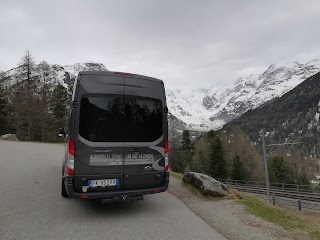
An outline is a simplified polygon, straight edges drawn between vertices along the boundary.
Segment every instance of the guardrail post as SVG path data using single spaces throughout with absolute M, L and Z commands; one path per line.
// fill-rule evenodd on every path
M 275 197 L 276 196 L 272 195 L 272 200 L 274 206 L 275 204 Z
M 282 183 L 282 190 L 284 190 L 284 183 Z
M 299 193 L 299 185 L 297 185 L 297 190 Z
M 299 197 L 298 202 L 298 210 L 301 211 L 301 201 Z

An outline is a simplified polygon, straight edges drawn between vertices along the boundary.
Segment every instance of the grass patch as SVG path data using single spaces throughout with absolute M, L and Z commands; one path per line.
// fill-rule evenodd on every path
M 183 179 L 183 175 L 181 173 L 177 173 L 177 172 L 170 171 L 170 176 L 172 176 L 176 178 L 177 178 L 182 181 Z
M 297 230 L 301 232 L 305 233 L 309 235 L 311 239 L 320 239 L 320 224 L 310 221 L 303 219 L 297 215 L 290 212 L 289 211 L 279 207 L 275 207 L 262 200 L 261 200 L 254 196 L 243 195 L 243 199 L 236 201 L 245 206 L 249 212 L 266 220 L 282 227 L 288 230 Z
M 230 188 L 228 191 L 229 194 L 227 195 L 227 199 L 241 199 L 243 198 L 242 194 L 241 194 L 235 189 Z

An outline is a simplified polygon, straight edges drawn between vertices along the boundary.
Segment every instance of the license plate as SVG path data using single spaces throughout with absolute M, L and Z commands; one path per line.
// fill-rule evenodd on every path
M 119 179 L 102 179 L 98 180 L 89 180 L 88 183 L 89 188 L 102 187 L 115 186 L 119 185 Z

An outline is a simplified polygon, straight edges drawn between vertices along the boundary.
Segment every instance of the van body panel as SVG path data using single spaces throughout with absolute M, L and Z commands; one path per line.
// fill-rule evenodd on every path
M 89 76 L 83 74 L 78 81 L 78 86 L 76 99 L 77 103 L 75 126 L 75 135 L 74 139 L 76 147 L 74 169 L 75 167 L 75 190 L 82 191 L 83 187 L 89 186 L 87 181 L 97 179 L 111 179 L 115 178 L 119 179 L 119 185 L 115 187 L 108 187 L 108 190 L 121 189 L 123 181 L 123 142 L 95 142 L 94 138 L 98 138 L 98 133 L 93 133 L 96 125 L 99 125 L 99 119 L 104 117 L 104 112 L 108 112 L 108 106 L 104 106 L 104 99 L 111 100 L 107 103 L 115 103 L 117 99 L 123 99 L 124 95 L 124 77 L 118 76 L 93 75 Z M 95 188 L 93 189 L 88 189 L 88 191 L 100 191 L 104 189 Z M 98 107 L 104 107 L 107 109 L 101 109 Z M 103 130 L 107 131 L 108 129 Z
M 127 193 L 137 195 L 139 191 L 143 194 L 148 194 L 166 190 L 168 186 L 168 173 L 164 171 L 165 161 L 164 151 L 165 143 L 168 138 L 168 130 L 167 115 L 164 110 L 166 106 L 166 102 L 164 86 L 161 80 L 138 75 L 132 76 L 122 76 L 106 71 L 100 72 L 80 72 L 74 84 L 73 101 L 69 123 L 69 137 L 75 141 L 74 176 L 65 177 L 66 190 L 71 197 L 78 197 L 83 193 L 89 194 L 92 199 Z M 116 179 L 116 186 L 99 187 L 89 188 L 89 180 Z
M 126 136 L 124 143 L 124 189 L 136 189 L 150 187 L 155 187 L 163 185 L 165 180 L 164 173 L 164 149 L 165 139 L 163 135 L 165 128 L 164 124 L 165 120 L 165 115 L 163 110 L 165 105 L 163 89 L 164 89 L 162 82 L 156 82 L 144 79 L 132 77 L 125 77 L 125 103 L 127 115 L 132 116 L 133 120 L 127 118 L 128 122 L 133 122 L 132 127 L 137 129 L 127 129 Z M 153 123 L 150 129 L 143 130 L 139 129 L 139 122 L 143 120 L 143 116 L 145 117 L 145 121 L 141 123 L 143 129 L 147 125 L 149 125 L 149 119 Z M 157 147 L 164 148 L 162 152 L 157 151 L 151 147 Z M 147 136 L 140 136 L 152 132 L 152 129 L 158 129 Z M 151 115 L 156 115 L 155 120 Z M 128 138 L 131 142 L 127 142 Z

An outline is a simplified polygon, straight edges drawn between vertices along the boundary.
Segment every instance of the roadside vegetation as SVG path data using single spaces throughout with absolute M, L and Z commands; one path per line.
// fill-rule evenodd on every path
M 224 132 L 218 131 L 210 131 L 203 134 L 199 137 L 192 139 L 188 130 L 184 130 L 181 136 L 174 134 L 170 142 L 169 160 L 170 168 L 174 171 L 182 174 L 191 171 L 203 173 L 217 179 L 229 179 L 247 181 L 264 181 L 264 171 L 263 162 L 259 148 L 260 144 L 253 144 L 248 136 L 239 129 L 233 129 L 233 133 L 231 138 L 227 136 Z M 294 184 L 305 185 L 305 188 L 311 189 L 311 185 L 309 180 L 312 176 L 305 171 L 310 168 L 305 165 L 307 161 L 298 161 L 295 156 L 289 156 L 293 159 L 288 159 L 288 153 L 283 149 L 275 152 L 275 155 L 269 157 L 269 166 L 270 182 L 275 183 Z
M 51 142 L 58 142 L 62 140 L 58 138 L 59 128 L 65 126 L 71 98 L 71 89 L 67 89 L 56 81 L 58 77 L 56 72 L 47 62 L 43 61 L 36 63 L 30 52 L 27 51 L 15 68 L 7 72 L 0 72 L 0 135 L 8 133 L 15 133 L 18 139 L 24 141 Z M 4 83 L 11 81 L 14 85 L 8 85 Z
M 183 175 L 181 173 L 173 172 L 175 171 L 170 171 L 170 176 L 172 176 L 182 181 L 183 179 Z
M 237 203 L 244 205 L 247 211 L 263 219 L 273 223 L 284 228 L 288 230 L 301 231 L 299 232 L 305 233 L 309 235 L 311 239 L 320 239 L 320 221 L 313 221 L 302 216 L 296 213 L 291 212 L 287 209 L 273 206 L 264 201 L 257 198 L 257 197 L 245 194 L 241 200 L 237 200 Z

